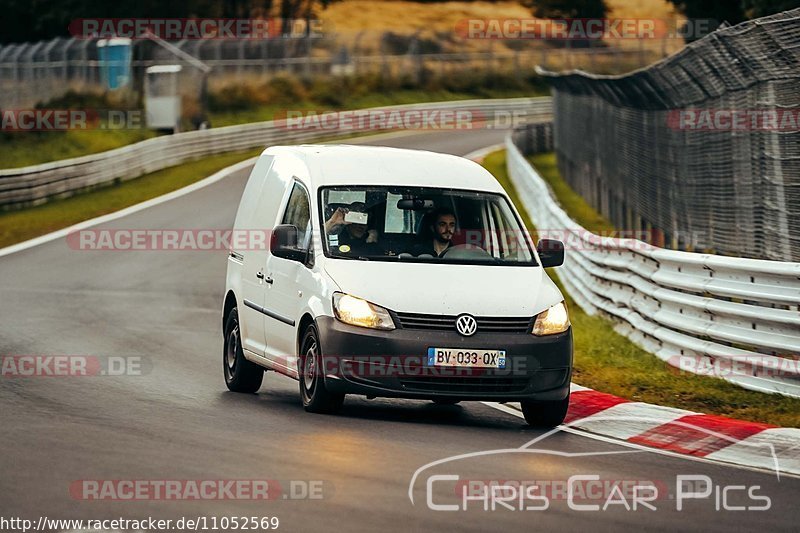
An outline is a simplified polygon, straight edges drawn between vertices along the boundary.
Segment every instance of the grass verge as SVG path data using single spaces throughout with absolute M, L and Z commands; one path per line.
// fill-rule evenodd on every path
M 39 206 L 14 211 L 0 212 L 0 247 L 4 247 L 72 225 L 76 223 L 110 213 L 170 192 L 200 180 L 218 171 L 235 163 L 259 154 L 261 149 L 243 152 L 229 153 L 205 158 L 171 167 L 116 185 L 107 186 L 64 199 L 54 200 Z
M 614 225 L 600 213 L 595 210 L 577 193 L 572 189 L 560 175 L 557 165 L 555 153 L 549 152 L 535 155 L 528 157 L 528 161 L 536 168 L 540 175 L 550 186 L 562 207 L 570 216 L 574 220 L 586 229 L 595 233 L 609 232 L 615 229 Z
M 250 109 L 239 110 L 219 111 L 211 115 L 212 124 L 216 127 L 245 123 L 272 120 L 276 113 L 284 112 L 288 109 L 295 111 L 316 111 L 362 109 L 376 107 L 431 102 L 440 102 L 486 98 L 507 98 L 539 96 L 528 90 L 484 90 L 481 95 L 465 92 L 453 92 L 445 90 L 432 91 L 407 89 L 382 93 L 378 92 L 361 95 L 349 95 L 344 103 L 333 105 L 329 102 L 323 102 L 312 99 L 291 104 L 271 104 L 258 106 Z
M 614 331 L 612 322 L 599 316 L 589 316 L 572 300 L 558 279 L 557 270 L 550 269 L 549 274 L 559 286 L 566 299 L 573 325 L 575 368 L 573 380 L 578 384 L 632 400 L 788 427 L 800 427 L 800 400 L 782 396 L 749 391 L 719 379 L 682 373 Z M 601 229 L 608 223 L 584 202 L 575 200 L 576 194 L 569 189 L 558 174 L 553 157 L 549 153 L 532 158 L 543 177 L 550 183 L 562 205 L 570 215 L 588 229 Z M 495 175 L 519 209 L 525 224 L 532 232 L 534 227 L 506 172 L 504 150 L 487 155 L 482 164 Z
M 338 101 L 334 104 L 320 96 L 318 100 L 312 97 L 291 103 L 276 103 L 250 106 L 241 110 L 221 110 L 208 114 L 213 127 L 272 120 L 276 113 L 289 109 L 310 111 L 314 110 L 349 109 L 428 102 L 461 100 L 478 98 L 535 97 L 530 88 L 508 89 L 481 89 L 481 93 L 443 90 L 402 89 L 380 92 L 369 92 L 365 94 L 351 94 L 346 91 L 336 92 L 333 86 L 321 85 L 326 89 L 336 93 Z M 21 132 L 0 136 L 0 169 L 15 168 L 102 152 L 144 140 L 156 136 L 155 132 L 145 129 L 98 129 L 43 132 Z M 71 107 L 65 104 L 56 107 L 65 108 Z
M 0 137 L 0 168 L 14 168 L 71 158 L 102 152 L 155 137 L 156 133 L 145 129 L 130 129 L 128 130 L 80 130 L 45 132 L 18 132 Z

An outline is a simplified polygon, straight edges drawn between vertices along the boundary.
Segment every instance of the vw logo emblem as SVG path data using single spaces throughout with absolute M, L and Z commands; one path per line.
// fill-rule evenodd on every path
M 476 333 L 477 329 L 477 323 L 476 319 L 472 316 L 468 314 L 462 314 L 457 317 L 456 322 L 456 328 L 459 333 L 464 336 L 470 336 Z

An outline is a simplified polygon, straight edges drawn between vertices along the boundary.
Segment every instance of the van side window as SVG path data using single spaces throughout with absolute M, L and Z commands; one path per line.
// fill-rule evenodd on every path
M 397 194 L 389 192 L 386 196 L 386 209 L 384 231 L 386 233 L 399 233 L 408 234 L 413 233 L 423 215 L 423 211 L 406 210 L 398 208 L 398 201 L 411 196 L 407 195 Z
M 309 199 L 306 190 L 299 183 L 295 182 L 286 207 L 282 220 L 282 224 L 287 224 L 294 225 L 298 230 L 298 248 L 305 250 L 309 249 L 311 239 L 310 214 Z

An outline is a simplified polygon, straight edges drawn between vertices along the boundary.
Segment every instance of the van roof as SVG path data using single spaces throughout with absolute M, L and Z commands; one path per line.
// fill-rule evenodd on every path
M 282 153 L 292 154 L 304 162 L 309 171 L 310 181 L 309 186 L 314 189 L 326 186 L 341 185 L 373 185 L 418 186 L 476 190 L 503 193 L 504 189 L 490 173 L 477 163 L 457 156 L 426 151 L 379 146 L 347 145 L 316 145 L 274 146 L 264 152 L 276 155 Z

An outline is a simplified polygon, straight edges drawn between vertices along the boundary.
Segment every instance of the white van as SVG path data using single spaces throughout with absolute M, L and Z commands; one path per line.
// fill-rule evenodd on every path
M 251 172 L 235 220 L 233 245 L 228 258 L 226 294 L 223 307 L 223 366 L 227 386 L 231 391 L 254 393 L 260 388 L 265 368 L 298 380 L 303 403 L 307 411 L 333 413 L 341 407 L 345 394 L 430 400 L 447 405 L 465 400 L 520 401 L 527 421 L 534 426 L 555 426 L 562 422 L 568 406 L 572 361 L 572 332 L 563 296 L 543 268 L 563 264 L 564 248 L 560 241 L 540 241 L 537 251 L 504 189 L 488 171 L 472 161 L 449 155 L 384 147 L 311 145 L 271 147 L 264 151 Z

